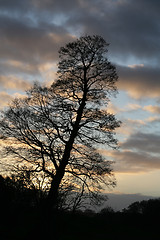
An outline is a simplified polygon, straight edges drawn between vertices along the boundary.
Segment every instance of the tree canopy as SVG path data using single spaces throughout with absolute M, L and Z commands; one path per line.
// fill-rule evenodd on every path
M 120 126 L 120 121 L 117 120 L 115 116 L 107 111 L 108 102 L 111 95 L 117 93 L 116 83 L 118 78 L 115 67 L 107 60 L 107 49 L 108 45 L 102 37 L 97 36 L 84 36 L 60 48 L 59 53 L 60 60 L 58 66 L 57 77 L 50 87 L 42 86 L 37 83 L 28 91 L 26 98 L 17 98 L 13 100 L 9 107 L 1 113 L 0 129 L 1 139 L 3 139 L 3 157 L 7 157 L 8 163 L 14 159 L 14 166 L 18 169 L 26 169 L 30 172 L 36 172 L 39 174 L 45 174 L 50 180 L 50 189 L 48 197 L 52 203 L 57 198 L 59 189 L 70 185 L 74 191 L 83 193 L 85 190 L 89 194 L 95 194 L 102 188 L 104 184 L 108 186 L 114 186 L 115 182 L 111 167 L 111 162 L 102 156 L 98 148 L 102 145 L 113 148 L 117 148 L 117 141 L 115 137 L 115 129 Z

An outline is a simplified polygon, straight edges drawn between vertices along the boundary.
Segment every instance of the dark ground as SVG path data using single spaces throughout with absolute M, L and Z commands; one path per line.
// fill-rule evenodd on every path
M 10 240 L 17 239 L 15 240 L 38 239 L 46 239 L 69 240 L 83 240 L 87 239 L 96 240 L 104 239 L 109 240 L 120 239 L 160 239 L 160 234 L 159 219 L 157 219 L 157 216 L 145 216 L 140 214 L 120 213 L 93 214 L 87 214 L 79 213 L 75 214 L 62 212 L 52 214 L 49 219 L 38 210 L 32 209 L 21 209 L 19 212 L 15 209 L 11 211 L 1 214 L 0 237 L 1 240 Z
M 20 187 L 21 186 L 8 178 L 0 177 L 0 240 L 38 240 L 42 239 L 47 240 L 47 239 L 54 240 L 115 240 L 119 239 L 128 240 L 141 240 L 146 239 L 160 240 L 160 199 L 151 199 L 147 201 L 135 202 L 122 212 L 115 212 L 111 209 L 104 209 L 99 213 L 97 214 L 90 211 L 72 213 L 74 212 L 56 211 L 49 211 L 46 215 L 45 205 L 37 204 L 36 206 L 36 201 L 33 201 L 37 195 L 33 191 Z

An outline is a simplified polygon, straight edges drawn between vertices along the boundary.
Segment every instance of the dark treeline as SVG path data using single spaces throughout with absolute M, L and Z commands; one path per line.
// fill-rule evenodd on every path
M 78 240 L 85 239 L 108 239 L 112 240 L 121 237 L 124 239 L 156 239 L 160 234 L 159 224 L 160 210 L 160 199 L 151 199 L 147 201 L 135 202 L 121 212 L 116 212 L 110 207 L 103 209 L 98 213 L 96 213 L 92 210 L 87 209 L 84 211 L 75 211 L 57 210 L 51 211 L 49 217 L 49 221 L 46 221 L 46 215 L 43 211 L 43 203 L 46 195 L 37 190 L 26 188 L 23 182 L 14 178 L 4 177 L 0 176 L 0 209 L 1 215 L 0 234 L 0 238 L 5 240 L 16 239 L 38 239 L 42 237 L 46 239 L 51 239 L 70 240 L 74 239 Z M 46 226 L 50 221 L 50 227 Z

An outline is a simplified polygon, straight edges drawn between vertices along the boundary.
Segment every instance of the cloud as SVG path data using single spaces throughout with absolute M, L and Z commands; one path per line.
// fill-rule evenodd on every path
M 3 91 L 4 92 L 0 92 L 0 108 L 4 108 L 3 107 L 8 105 L 8 103 L 12 100 L 12 96 L 7 93 Z
M 11 95 L 4 91 L 3 91 L 1 92 L 0 93 L 0 109 L 2 109 L 10 104 L 13 99 L 18 97 L 19 98 L 23 98 L 26 96 L 22 94 L 21 94 L 17 92 L 15 92 L 11 97 Z
M 131 134 L 123 143 L 122 142 L 120 147 L 121 151 L 117 151 L 112 153 L 112 158 L 113 156 L 116 162 L 115 166 L 115 170 L 119 172 L 141 172 L 150 171 L 154 169 L 160 169 L 160 150 L 159 145 L 160 139 L 160 135 L 151 133 L 136 132 L 138 133 Z
M 146 172 L 151 171 L 156 169 L 160 169 L 160 160 L 159 156 L 154 156 L 151 154 L 146 153 L 142 152 L 137 152 L 126 150 L 122 151 L 113 152 L 112 156 L 115 160 L 114 169 L 115 172 L 132 173 Z
M 48 86 L 50 86 L 57 77 L 57 64 L 52 63 L 48 62 L 47 63 L 41 64 L 40 64 L 38 68 L 41 75 L 43 79 L 45 85 L 46 84 Z
M 5 76 L 1 75 L 0 78 L 0 86 L 4 88 L 5 89 L 23 90 L 23 91 L 28 89 L 31 85 L 31 83 L 29 83 L 29 82 L 17 77 L 11 75 L 7 76 Z
M 160 114 L 160 106 L 159 106 L 147 105 L 149 106 L 145 106 L 143 109 L 152 113 L 155 113 Z
M 134 134 L 133 134 L 128 138 L 126 142 L 123 143 L 121 147 L 124 149 L 135 149 L 142 152 L 143 151 L 145 153 L 153 153 L 160 154 L 160 149 L 159 145 L 160 141 L 160 135 L 151 133 L 146 133 L 138 132 Z
M 125 63 L 127 59 L 141 59 L 142 63 L 129 64 L 129 67 L 118 67 L 120 79 L 119 84 L 120 89 L 126 90 L 133 98 L 139 98 L 145 95 L 151 97 L 157 97 L 159 93 L 160 87 L 159 80 L 160 70 L 155 67 L 146 67 L 143 62 L 158 66 L 159 62 L 158 52 L 160 48 L 159 16 L 159 12 L 160 2 L 155 0 L 152 1 L 148 0 L 131 0 L 127 1 L 123 0 L 110 1 L 100 0 L 71 0 L 62 2 L 57 0 L 54 1 L 50 0 L 45 1 L 33 0 L 24 0 L 22 5 L 22 0 L 15 0 L 14 3 L 8 0 L 0 2 L 0 71 L 5 65 L 5 70 L 13 73 L 17 71 L 23 72 L 29 74 L 39 74 L 38 66 L 47 62 L 54 62 L 58 60 L 58 49 L 66 43 L 73 40 L 75 34 L 101 34 L 110 44 L 110 56 L 116 61 L 120 61 Z M 5 62 L 9 61 L 21 62 L 23 65 L 16 66 Z
M 159 13 L 160 3 L 156 0 L 151 1 L 149 0 L 131 0 L 127 1 L 121 0 L 112 0 L 108 1 L 102 0 L 71 0 L 67 1 L 49 0 L 45 1 L 33 0 L 24 0 L 23 5 L 21 0 L 15 0 L 13 5 L 10 0 L 0 2 L 1 13 L 3 13 L 3 18 L 1 18 L 1 29 L 8 30 L 13 37 L 15 32 L 17 36 L 16 42 L 20 36 L 20 41 L 28 43 L 29 47 L 33 49 L 30 43 L 31 41 L 34 48 L 35 46 L 34 52 L 41 50 L 40 52 L 48 52 L 49 57 L 53 57 L 51 53 L 47 49 L 51 47 L 55 49 L 48 34 L 50 32 L 57 34 L 66 39 L 65 34 L 71 33 L 88 34 L 101 34 L 111 45 L 111 52 L 115 57 L 119 57 L 124 60 L 134 56 L 139 59 L 146 59 L 153 63 L 153 59 L 159 61 L 157 54 L 160 47 L 160 43 L 159 39 L 160 35 L 159 28 Z M 23 33 L 24 37 L 23 40 L 19 33 L 19 29 Z M 9 23 L 9 19 L 13 20 L 13 24 Z M 30 42 L 28 40 L 28 35 L 31 37 Z M 20 20 L 18 24 L 18 19 Z M 6 27 L 2 24 L 4 23 Z
M 99 149 L 99 152 L 105 157 L 115 162 L 113 166 L 114 172 L 133 173 L 146 172 L 151 171 L 156 169 L 160 169 L 160 150 L 159 146 L 160 138 L 160 134 L 147 133 L 139 132 L 133 133 L 135 132 L 130 132 L 128 136 L 124 141 L 120 143 L 120 147 L 119 150 L 114 151 L 103 149 Z
M 137 67 L 133 68 L 127 67 L 118 66 L 117 69 L 118 69 L 119 77 L 118 88 L 127 91 L 130 96 L 136 99 L 149 97 L 152 98 L 159 98 L 160 86 L 160 82 L 159 78 L 160 74 L 160 69 L 158 68 L 146 66 L 142 67 Z
M 116 114 L 120 111 L 122 110 L 116 106 L 111 102 L 110 101 L 107 107 L 107 111 L 112 114 Z
M 158 155 L 155 155 L 147 152 L 147 153 L 139 151 L 135 151 L 127 149 L 120 150 L 116 151 L 111 151 L 105 150 L 99 150 L 99 152 L 105 157 L 115 162 L 114 163 L 112 166 L 115 173 L 140 173 L 149 172 L 156 169 L 160 169 L 160 159 Z
M 72 36 L 62 27 L 55 26 L 54 24 L 41 23 L 36 26 L 32 25 L 26 21 L 19 19 L 12 18 L 7 16 L 0 16 L 0 53 L 1 59 L 5 59 L 17 61 L 22 61 L 28 64 L 32 64 L 39 63 L 47 61 L 53 61 L 57 60 L 58 56 L 58 50 L 60 46 L 72 39 Z
M 138 59 L 146 59 L 153 64 L 153 58 L 156 62 L 158 59 L 157 52 L 159 51 L 160 45 L 159 39 L 160 35 L 159 28 L 159 13 L 160 3 L 156 0 L 151 1 L 147 0 L 112 1 L 98 0 L 96 1 L 85 1 L 85 8 L 83 8 L 84 4 L 79 7 L 79 12 L 75 11 L 70 17 L 66 23 L 68 27 L 72 28 L 72 31 L 77 31 L 77 28 L 79 28 L 80 32 L 86 33 L 93 34 L 97 33 L 105 37 L 105 38 L 111 45 L 110 47 L 112 56 L 121 58 L 121 60 L 126 61 L 126 58 L 134 57 Z
M 67 2 L 65 1 L 62 2 L 58 0 L 48 0 L 46 1 L 32 0 L 32 3 L 34 7 L 40 11 L 46 11 L 51 14 L 54 12 L 54 13 L 59 12 L 64 13 L 64 14 L 69 12 L 69 13 L 73 11 L 73 10 L 77 10 L 82 7 L 85 2 L 84 0 L 68 0 Z
M 21 62 L 23 61 L 11 60 L 4 60 L 2 59 L 0 63 L 0 71 L 1 75 L 11 75 L 9 74 L 19 75 L 23 74 L 24 75 L 30 75 L 35 76 L 39 75 L 39 66 L 35 64 L 27 63 Z
M 129 68 L 135 68 L 140 67 L 144 67 L 144 64 L 131 64 L 133 65 L 128 65 Z
M 117 133 L 121 134 L 121 139 L 122 137 L 126 139 L 126 137 L 127 137 L 136 132 L 139 131 L 144 128 L 147 124 L 148 123 L 144 120 L 138 119 L 136 120 L 128 118 L 124 118 L 122 119 L 121 117 L 122 122 L 121 126 L 118 130 L 117 128 L 116 134 Z
M 154 123 L 158 124 L 157 123 L 159 124 L 160 122 L 160 117 L 158 116 L 152 116 L 154 117 L 149 117 L 147 120 L 147 122 L 152 124 L 153 126 L 153 122 Z M 157 126 L 159 127 L 159 125 Z
M 141 109 L 141 106 L 139 104 L 135 103 L 128 103 L 124 110 L 125 111 L 135 111 Z
M 13 1 L 7 0 L 3 1 L 0 1 L 0 4 L 1 14 L 5 15 L 9 14 L 10 16 L 12 13 L 12 16 L 17 17 L 20 15 L 24 16 L 24 14 L 28 13 L 33 7 L 34 6 L 30 3 L 33 1 L 29 0 L 23 0 L 23 2 L 20 0 L 15 0 Z

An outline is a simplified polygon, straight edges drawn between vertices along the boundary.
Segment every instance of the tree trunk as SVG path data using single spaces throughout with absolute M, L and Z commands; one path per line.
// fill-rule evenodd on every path
M 55 234 L 55 232 L 53 233 L 54 230 L 56 226 L 56 211 L 53 210 L 56 210 L 58 197 L 58 192 L 60 184 L 65 173 L 65 169 L 68 163 L 75 139 L 78 133 L 81 120 L 84 108 L 86 103 L 87 89 L 86 84 L 85 84 L 83 97 L 82 100 L 82 101 L 77 111 L 77 115 L 76 120 L 73 127 L 70 137 L 67 143 L 66 142 L 64 153 L 60 164 L 57 170 L 55 175 L 52 180 L 50 189 L 47 200 L 45 204 L 45 208 L 46 216 L 48 221 L 47 221 L 48 231 L 52 237 L 52 233 Z M 54 227 L 52 223 L 52 222 L 54 222 Z M 54 215 L 53 213 L 54 211 Z
M 51 187 L 48 196 L 48 206 L 51 210 L 51 208 L 55 208 L 57 204 L 58 194 L 59 184 L 60 186 L 61 181 L 64 176 L 65 172 L 65 169 L 68 163 L 73 145 L 75 139 L 78 133 L 79 129 L 79 124 L 80 124 L 83 112 L 86 102 L 86 100 L 87 90 L 85 89 L 82 101 L 77 112 L 77 115 L 76 120 L 69 139 L 67 143 L 66 144 L 63 156 L 59 167 L 51 183 Z
M 47 205 L 49 206 L 46 206 L 50 209 L 55 209 L 57 206 L 58 194 L 59 186 L 64 175 L 64 171 L 66 170 L 62 170 L 58 169 L 56 174 L 51 183 L 51 185 L 47 199 Z

